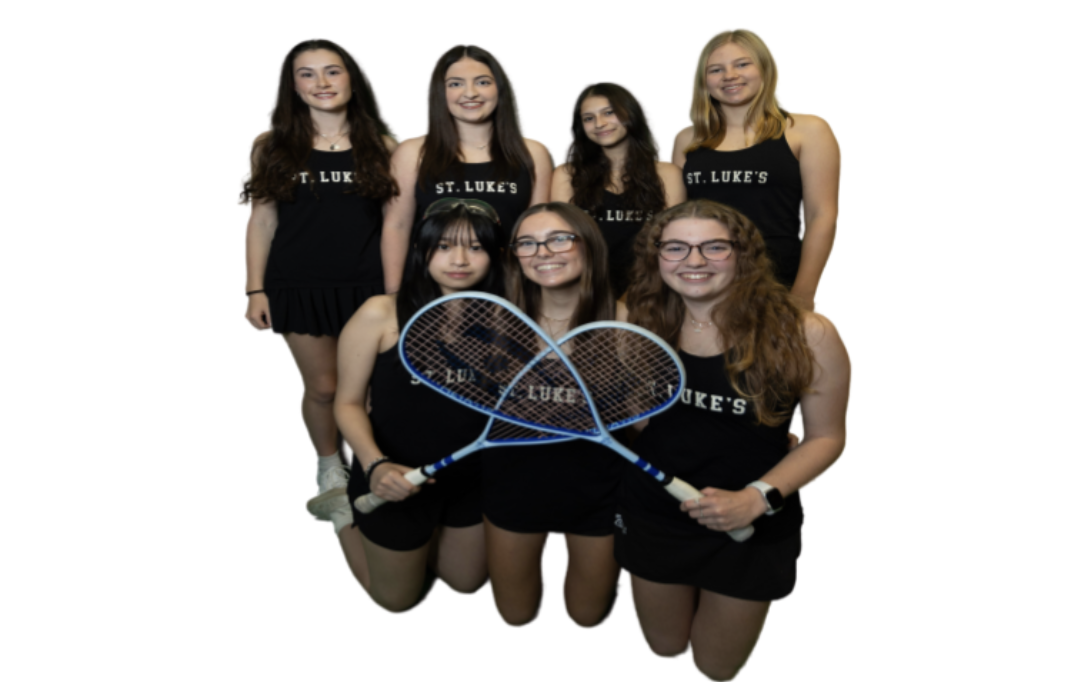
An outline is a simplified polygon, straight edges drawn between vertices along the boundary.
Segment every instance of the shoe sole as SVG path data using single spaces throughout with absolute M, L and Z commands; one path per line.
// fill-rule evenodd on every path
M 331 513 L 338 508 L 343 507 L 351 507 L 346 493 L 347 489 L 342 487 L 329 490 L 309 500 L 306 505 L 308 512 L 315 516 L 318 520 L 327 521 L 331 520 Z

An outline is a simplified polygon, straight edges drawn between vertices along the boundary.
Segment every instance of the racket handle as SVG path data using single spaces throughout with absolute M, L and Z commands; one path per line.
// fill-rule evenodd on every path
M 370 493 L 367 495 L 358 497 L 354 502 L 355 507 L 361 514 L 368 514 L 389 501 L 380 497 L 374 493 Z M 422 466 L 405 474 L 405 478 L 411 483 L 418 486 L 423 484 L 428 480 L 428 476 L 422 470 Z
M 695 500 L 703 498 L 703 494 L 692 486 L 679 478 L 675 477 L 664 487 L 670 494 L 680 501 Z M 737 542 L 743 542 L 750 538 L 754 532 L 754 526 L 750 525 L 743 528 L 727 531 L 728 535 Z

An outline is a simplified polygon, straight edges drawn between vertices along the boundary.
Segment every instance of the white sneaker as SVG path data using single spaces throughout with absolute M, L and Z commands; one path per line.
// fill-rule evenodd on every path
M 307 510 L 320 520 L 330 520 L 332 511 L 341 506 L 348 504 L 347 491 L 347 486 L 349 479 L 349 470 L 343 465 L 330 468 L 319 474 L 318 480 L 319 484 L 319 494 L 307 502 Z

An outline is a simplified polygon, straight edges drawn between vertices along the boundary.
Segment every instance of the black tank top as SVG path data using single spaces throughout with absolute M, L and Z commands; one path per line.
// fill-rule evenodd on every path
M 686 369 L 687 385 L 679 402 L 663 413 L 652 418 L 633 446 L 633 450 L 664 472 L 678 476 L 698 489 L 710 486 L 725 490 L 740 490 L 765 474 L 786 455 L 790 419 L 775 428 L 757 424 L 753 405 L 736 394 L 725 371 L 724 356 L 700 357 L 678 352 Z M 627 513 L 635 513 L 674 527 L 683 532 L 706 530 L 678 510 L 678 502 L 647 474 L 628 466 L 625 475 L 621 500 Z M 784 509 L 772 516 L 760 516 L 754 523 L 756 534 L 766 540 L 780 538 L 797 530 L 803 519 L 798 493 L 786 497 Z
M 382 284 L 380 241 L 382 221 L 382 201 L 346 192 L 352 189 L 355 166 L 352 151 L 336 152 L 312 150 L 308 158 L 308 168 L 295 188 L 295 199 L 291 202 L 277 202 L 278 222 L 266 267 L 265 286 L 271 288 Z
M 533 184 L 530 169 L 522 168 L 511 177 L 496 178 L 492 162 L 478 163 L 464 163 L 458 162 L 449 167 L 440 180 L 427 182 L 423 185 L 418 183 L 415 189 L 416 209 L 414 225 L 418 223 L 427 207 L 436 200 L 449 197 L 478 199 L 489 203 L 500 216 L 502 235 L 501 244 L 508 244 L 511 229 L 523 211 L 530 206 Z
M 603 191 L 602 204 L 599 210 L 593 215 L 607 243 L 609 256 L 610 281 L 615 296 L 620 297 L 628 287 L 634 260 L 634 245 L 636 236 L 645 223 L 653 214 L 636 209 L 626 208 L 623 196 L 607 191 Z
M 782 135 L 742 150 L 722 151 L 699 148 L 687 154 L 683 172 L 689 199 L 710 199 L 739 210 L 754 223 L 763 236 L 776 268 L 777 277 L 789 286 L 794 282 L 801 256 L 800 215 L 803 189 L 800 164 Z

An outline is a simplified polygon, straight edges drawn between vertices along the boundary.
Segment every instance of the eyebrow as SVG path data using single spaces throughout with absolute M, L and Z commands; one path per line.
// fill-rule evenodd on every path
M 302 66 L 297 69 L 296 68 L 296 72 L 307 70 L 323 70 L 331 68 L 337 68 L 344 69 L 343 65 L 333 64 L 327 64 L 329 65 L 315 66 Z

